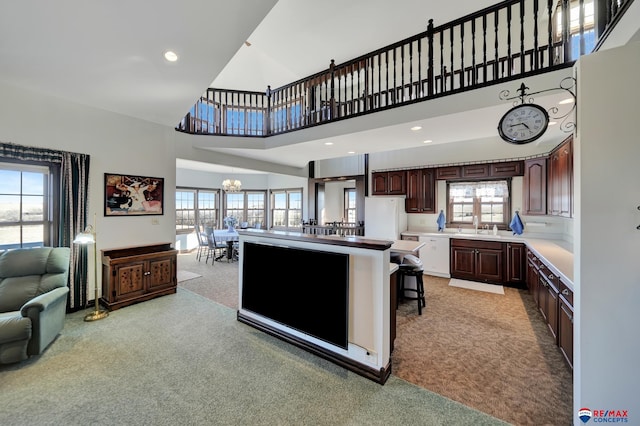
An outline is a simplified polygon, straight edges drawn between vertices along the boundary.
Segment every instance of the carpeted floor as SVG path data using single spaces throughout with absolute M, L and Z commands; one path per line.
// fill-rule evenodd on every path
M 88 323 L 83 321 L 86 310 L 67 315 L 63 332 L 43 354 L 18 364 L 0 365 L 0 423 L 4 426 L 83 425 L 97 423 L 112 425 L 204 425 L 307 425 L 384 426 L 413 424 L 436 425 L 499 425 L 499 420 L 394 377 L 383 386 L 237 321 L 235 311 L 180 287 L 176 293 L 118 309 L 102 320 Z
M 572 376 L 527 291 L 504 287 L 504 295 L 448 286 L 449 279 L 424 276 L 427 305 L 422 316 L 417 315 L 416 302 L 403 303 L 397 313 L 397 336 L 392 361 L 393 375 L 513 424 L 522 425 L 544 424 L 553 425 L 568 425 L 572 423 Z M 183 287 L 235 310 L 238 305 L 237 282 L 237 263 L 216 262 L 214 266 L 196 261 L 193 254 L 179 255 L 178 266 L 203 276 L 178 284 Z

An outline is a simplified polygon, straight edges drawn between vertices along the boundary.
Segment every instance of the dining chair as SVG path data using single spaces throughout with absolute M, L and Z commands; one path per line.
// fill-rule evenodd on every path
M 207 234 L 204 232 L 198 232 L 197 234 L 199 243 L 198 248 L 196 255 L 196 260 L 200 261 L 203 254 L 208 252 L 209 249 L 208 242 Z M 207 258 L 208 260 L 208 256 L 207 254 Z

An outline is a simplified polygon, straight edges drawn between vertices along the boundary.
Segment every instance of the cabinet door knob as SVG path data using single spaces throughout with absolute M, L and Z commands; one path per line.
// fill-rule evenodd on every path
M 553 274 L 549 274 L 548 278 L 551 280 L 555 277 L 554 276 Z
M 562 294 L 566 296 L 570 294 L 569 293 L 568 289 L 564 289 L 562 292 Z

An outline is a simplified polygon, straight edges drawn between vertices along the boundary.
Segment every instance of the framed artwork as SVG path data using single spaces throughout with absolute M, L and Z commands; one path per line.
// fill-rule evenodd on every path
M 131 175 L 126 175 L 105 173 L 105 205 L 104 212 L 105 216 L 163 215 L 164 209 L 164 199 L 163 195 L 164 187 L 164 179 L 160 178 Z

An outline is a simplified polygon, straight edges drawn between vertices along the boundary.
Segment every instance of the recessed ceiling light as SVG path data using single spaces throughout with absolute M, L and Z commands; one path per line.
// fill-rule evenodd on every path
M 430 143 L 433 141 L 431 140 L 424 140 L 423 143 L 428 144 L 426 143 Z
M 569 104 L 574 102 L 574 99 L 572 98 L 569 98 L 565 99 L 559 102 L 560 105 Z
M 348 151 L 348 154 L 355 154 L 355 151 Z
M 328 146 L 333 145 L 333 142 L 325 142 L 324 144 Z
M 175 52 L 171 51 L 166 51 L 164 54 L 165 59 L 170 62 L 174 62 L 178 60 L 178 56 Z
M 413 131 L 417 131 L 423 128 L 420 126 L 415 126 L 410 129 Z
M 550 126 L 555 125 L 558 123 L 554 121 L 550 121 L 548 124 Z

